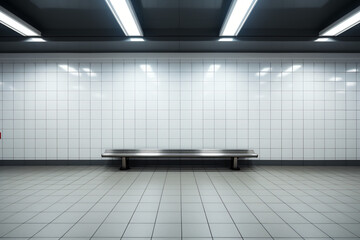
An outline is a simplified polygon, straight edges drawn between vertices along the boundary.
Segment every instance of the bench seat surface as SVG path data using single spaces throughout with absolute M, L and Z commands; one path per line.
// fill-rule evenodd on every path
M 166 149 L 162 150 L 154 149 L 107 149 L 102 155 L 102 157 L 239 157 L 243 158 L 248 157 L 259 157 L 253 150 L 225 149 L 198 149 L 200 150 L 194 149 Z

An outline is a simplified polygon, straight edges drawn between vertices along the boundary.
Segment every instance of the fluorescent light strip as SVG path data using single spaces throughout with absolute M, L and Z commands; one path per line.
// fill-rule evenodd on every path
M 319 35 L 322 36 L 337 36 L 353 27 L 358 24 L 360 23 L 360 6 L 359 6 L 349 13 L 332 24 L 328 27 L 321 31 Z
M 41 36 L 41 35 L 40 31 L 39 31 L 22 20 L 15 15 L 0 6 L 0 23 L 15 31 L 20 34 L 24 36 Z
M 226 17 L 223 25 L 220 32 L 220 36 L 237 36 L 240 30 L 244 24 L 247 18 L 251 12 L 257 1 L 258 0 L 233 0 L 228 13 Z
M 106 0 L 106 2 L 111 10 L 114 16 L 124 32 L 126 36 L 143 36 L 143 34 L 139 23 L 134 10 L 133 9 L 131 2 L 128 0 Z

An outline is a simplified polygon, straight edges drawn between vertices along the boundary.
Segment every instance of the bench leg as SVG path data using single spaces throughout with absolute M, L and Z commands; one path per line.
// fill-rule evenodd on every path
M 238 166 L 238 158 L 236 157 L 234 157 L 232 161 L 232 165 L 231 169 L 234 170 L 240 170 L 240 168 Z
M 127 166 L 127 161 L 126 157 L 122 157 L 121 160 L 121 165 L 120 170 L 127 170 L 128 169 Z

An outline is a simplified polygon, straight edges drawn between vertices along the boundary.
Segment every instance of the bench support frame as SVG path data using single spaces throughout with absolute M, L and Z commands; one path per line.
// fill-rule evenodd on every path
M 121 165 L 120 170 L 128 170 L 129 168 L 128 159 L 125 157 L 121 157 Z M 231 169 L 234 170 L 240 170 L 240 167 L 238 165 L 238 157 L 233 157 L 232 160 L 231 165 Z
M 231 169 L 234 170 L 240 170 L 239 166 L 238 165 L 238 157 L 233 157 L 232 164 L 232 165 Z
M 128 164 L 126 157 L 121 157 L 121 165 L 120 170 L 125 170 L 129 169 Z

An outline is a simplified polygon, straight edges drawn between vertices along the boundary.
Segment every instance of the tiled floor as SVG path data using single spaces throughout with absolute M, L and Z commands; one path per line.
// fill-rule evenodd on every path
M 230 171 L 226 169 L 160 169 L 148 168 L 119 171 L 115 168 L 87 166 L 78 167 L 0 167 L 0 239 L 177 239 L 285 239 L 360 239 L 360 167 L 259 167 L 237 171 Z

